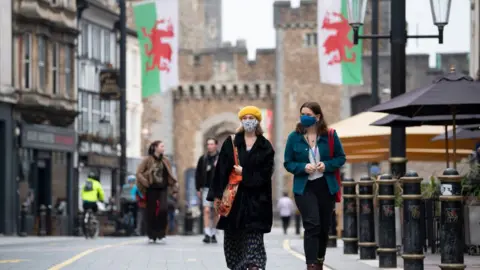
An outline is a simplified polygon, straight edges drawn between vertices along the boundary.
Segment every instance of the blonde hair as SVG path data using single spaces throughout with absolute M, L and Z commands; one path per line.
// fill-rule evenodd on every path
M 264 132 L 260 124 L 260 122 L 256 127 L 255 131 L 255 135 L 258 136 L 263 135 Z M 245 131 L 243 125 L 241 125 L 241 126 L 237 128 L 236 133 L 240 133 Z

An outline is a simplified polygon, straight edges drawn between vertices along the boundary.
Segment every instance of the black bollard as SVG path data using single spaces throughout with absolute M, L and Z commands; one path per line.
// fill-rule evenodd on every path
M 39 235 L 41 236 L 45 236 L 46 234 L 46 210 L 47 210 L 46 206 L 42 204 L 40 207 L 39 222 Z
M 463 207 L 462 203 L 463 199 L 461 182 L 463 178 L 455 169 L 447 168 L 442 175 L 438 177 L 441 183 L 441 194 L 440 198 L 441 204 L 441 227 L 440 238 L 441 260 L 440 268 L 446 270 L 461 269 L 465 269 L 466 267 L 464 263 L 464 237 L 463 239 L 464 222 Z
M 402 257 L 404 260 L 404 270 L 424 270 L 424 259 L 425 257 L 423 251 L 424 243 L 423 230 L 425 222 L 422 200 L 421 187 L 422 178 L 414 171 L 408 171 L 405 176 L 400 179 L 403 185 L 403 196 L 402 194 L 403 201 L 404 231 L 404 244 Z
M 25 237 L 26 235 L 27 237 L 27 217 L 28 205 L 25 201 L 25 203 L 23 203 L 21 207 L 20 220 L 20 229 L 19 236 Z
M 377 250 L 379 257 L 379 268 L 396 268 L 397 266 L 396 230 L 395 225 L 395 185 L 397 181 L 389 174 L 380 175 L 380 180 L 377 180 L 378 186 L 379 214 L 379 247 Z
M 329 230 L 329 238 L 327 243 L 327 247 L 331 247 L 336 248 L 337 246 L 337 218 L 336 211 L 334 210 L 331 217 L 331 224 Z
M 373 199 L 374 201 L 373 188 L 374 181 L 368 176 L 363 176 L 358 183 L 359 187 L 359 196 L 358 194 L 359 202 L 359 241 L 358 245 L 360 250 L 360 260 L 372 260 L 376 259 L 376 254 L 377 244 L 375 241 L 375 237 L 374 208 Z
M 356 188 L 357 184 L 354 180 L 350 178 L 346 178 L 342 183 L 343 189 L 343 230 L 344 254 L 358 254 L 358 236 L 357 213 L 357 201 Z

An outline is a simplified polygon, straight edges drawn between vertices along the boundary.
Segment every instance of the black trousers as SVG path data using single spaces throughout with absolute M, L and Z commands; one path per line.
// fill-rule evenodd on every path
M 288 233 L 287 232 L 287 230 L 290 224 L 290 218 L 292 217 L 288 216 L 284 216 L 286 217 L 281 217 L 282 221 L 283 231 L 284 229 L 284 234 Z
M 315 264 L 323 261 L 325 257 L 328 239 L 328 235 L 331 222 L 331 218 L 335 205 L 335 195 L 330 194 L 325 177 L 321 177 L 312 181 L 308 181 L 303 195 L 295 195 L 295 201 L 302 217 L 304 231 L 304 246 L 306 261 L 307 264 Z

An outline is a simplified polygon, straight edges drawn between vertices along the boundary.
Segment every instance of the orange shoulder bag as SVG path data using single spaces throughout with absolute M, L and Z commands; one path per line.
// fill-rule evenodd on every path
M 229 181 L 223 193 L 222 200 L 217 202 L 217 211 L 219 215 L 226 217 L 228 216 L 231 210 L 238 188 L 239 184 L 242 180 L 242 175 L 237 174 L 233 168 L 229 176 Z M 237 147 L 234 144 L 234 140 L 235 136 L 231 135 L 234 157 L 234 164 L 239 166 L 238 153 Z

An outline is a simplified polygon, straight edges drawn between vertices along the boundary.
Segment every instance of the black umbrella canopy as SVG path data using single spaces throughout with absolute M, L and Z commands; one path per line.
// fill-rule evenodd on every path
M 453 121 L 453 117 L 449 115 L 423 116 L 419 116 L 411 118 L 403 116 L 395 115 L 390 114 L 370 124 L 374 126 L 404 127 L 418 126 L 425 125 L 451 125 Z M 456 124 L 461 125 L 480 125 L 480 115 L 460 115 L 456 117 Z
M 457 128 L 456 131 L 456 139 L 480 139 L 480 130 L 470 130 L 461 128 Z M 445 140 L 445 135 L 444 133 L 436 136 L 432 139 L 432 141 Z M 447 137 L 449 140 L 453 138 L 453 131 L 451 130 L 449 131 L 448 132 Z
M 463 114 L 473 114 L 480 113 L 480 83 L 474 81 L 470 76 L 457 73 L 453 67 L 451 72 L 435 80 L 432 84 L 425 87 L 413 90 L 392 99 L 386 102 L 373 107 L 369 110 L 375 112 L 380 112 L 409 117 L 443 115 L 451 115 L 453 111 L 458 115 Z

